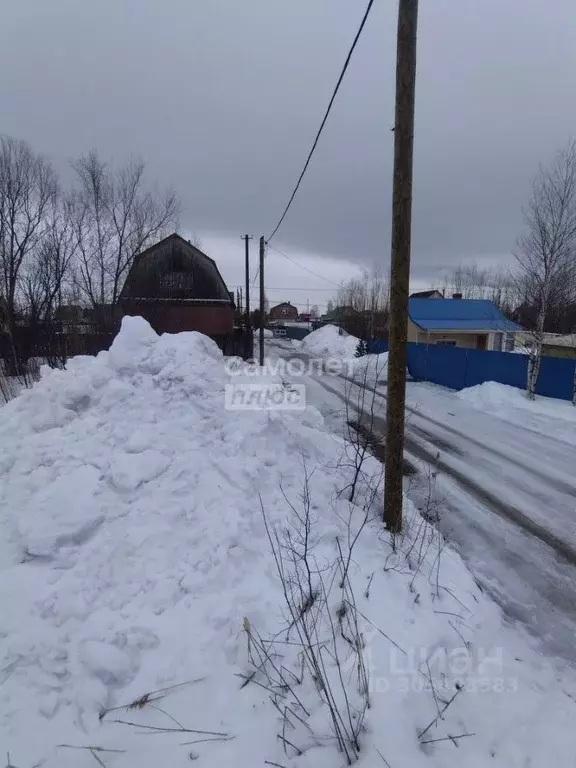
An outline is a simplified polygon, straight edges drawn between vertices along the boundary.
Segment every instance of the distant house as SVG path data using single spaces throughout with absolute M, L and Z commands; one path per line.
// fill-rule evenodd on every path
M 92 318 L 89 309 L 75 304 L 64 305 L 64 304 L 55 309 L 54 320 L 57 331 L 66 334 L 80 334 L 84 335 L 94 331 Z
M 139 254 L 134 261 L 127 277 L 120 296 L 120 304 L 124 314 L 143 316 L 158 333 L 166 332 L 197 331 L 210 336 L 223 347 L 233 332 L 234 316 L 234 302 L 214 260 L 179 235 L 173 234 Z
M 326 323 L 337 324 L 354 318 L 355 319 L 359 317 L 361 313 L 352 306 L 337 306 L 320 318 Z
M 452 346 L 501 351 L 514 349 L 515 333 L 522 330 L 520 326 L 506 318 L 495 304 L 487 300 L 461 299 L 417 298 L 409 298 L 408 341 L 433 344 L 440 346 Z
M 436 299 L 440 299 L 444 298 L 444 294 L 441 291 L 434 289 L 430 290 L 417 292 L 410 294 L 410 298 L 419 298 L 428 299 L 432 298 Z
M 298 309 L 289 302 L 283 302 L 269 309 L 268 318 L 271 321 L 280 321 L 287 320 L 298 321 Z
M 568 358 L 576 360 L 576 333 L 564 335 L 545 333 L 542 339 L 542 355 Z M 528 334 L 525 341 L 526 347 L 531 345 L 530 333 Z
M 363 313 L 365 331 L 362 335 L 368 338 L 388 339 L 389 310 L 386 308 L 374 311 L 366 310 Z

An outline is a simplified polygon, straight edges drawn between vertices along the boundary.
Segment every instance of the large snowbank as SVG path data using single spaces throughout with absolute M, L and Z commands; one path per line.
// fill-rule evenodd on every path
M 341 360 L 344 365 L 342 371 L 344 375 L 351 376 L 357 381 L 372 386 L 387 381 L 388 353 L 372 354 L 356 357 L 359 340 L 358 338 L 345 332 L 341 333 L 338 327 L 331 325 L 326 325 L 306 336 L 299 344 L 299 348 L 311 356 Z
M 265 328 L 264 331 L 264 338 L 266 338 L 270 339 L 274 337 L 273 331 L 271 329 Z M 260 330 L 258 328 L 253 330 L 254 337 L 256 342 L 259 338 L 260 334 Z
M 358 338 L 348 334 L 337 327 L 332 325 L 325 325 L 305 337 L 301 342 L 300 348 L 308 354 L 320 357 L 333 358 L 343 358 L 345 359 L 354 357 L 358 343 Z
M 353 373 L 353 378 L 360 383 L 365 383 L 372 386 L 387 381 L 388 359 L 388 352 L 377 354 L 368 354 L 358 358 L 353 358 L 350 362 Z
M 576 408 L 567 401 L 552 398 L 537 396 L 535 401 L 528 400 L 524 390 L 495 382 L 487 382 L 460 391 L 457 396 L 475 409 L 486 411 L 514 424 L 532 429 L 543 434 L 549 434 L 576 445 Z
M 157 337 L 143 320 L 127 318 L 109 353 L 71 360 L 67 371 L 45 371 L 42 381 L 0 410 L 0 722 L 1 748 L 17 768 L 91 768 L 98 761 L 110 768 L 153 768 L 197 764 L 241 768 L 271 764 L 320 768 L 344 765 L 331 733 L 327 711 L 288 630 L 282 593 L 260 511 L 261 503 L 272 528 L 294 524 L 306 465 L 309 471 L 313 550 L 320 571 L 335 558 L 337 536 L 343 548 L 359 527 L 359 509 L 337 493 L 351 481 L 354 467 L 341 463 L 343 443 L 324 429 L 319 412 L 225 411 L 223 390 L 230 381 L 215 343 L 196 333 Z M 360 535 L 349 569 L 355 592 L 370 679 L 371 703 L 360 738 L 362 765 L 372 768 L 383 765 L 380 753 L 393 768 L 547 766 L 552 746 L 557 765 L 570 765 L 575 752 L 573 684 L 567 670 L 560 687 L 554 666 L 538 657 L 518 634 L 503 629 L 499 609 L 482 594 L 456 554 L 408 507 L 409 527 L 395 554 L 377 518 Z M 260 672 L 248 686 L 239 675 L 250 676 L 245 628 L 276 638 L 274 664 L 287 668 L 304 709 L 284 723 L 269 699 L 276 693 L 282 705 L 299 708 L 287 690 L 272 691 Z M 372 458 L 363 466 L 367 476 L 377 478 L 382 467 Z M 337 686 L 337 670 L 326 652 L 327 673 Z M 319 626 L 320 643 L 329 642 L 331 626 Z M 336 628 L 339 586 L 330 601 Z M 352 681 L 354 669 L 347 660 L 342 679 Z M 281 736 L 304 752 L 298 758 Z M 359 692 L 348 682 L 351 702 Z

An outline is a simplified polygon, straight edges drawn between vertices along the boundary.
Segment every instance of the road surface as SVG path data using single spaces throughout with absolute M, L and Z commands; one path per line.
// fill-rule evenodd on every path
M 522 623 L 541 646 L 543 653 L 560 656 L 576 665 L 576 444 L 534 431 L 533 427 L 514 425 L 470 407 L 449 391 L 429 384 L 408 383 L 407 400 L 406 458 L 419 472 L 406 478 L 407 492 L 418 508 L 431 507 L 438 511 L 438 527 L 462 555 L 482 588 L 492 595 L 510 621 Z M 346 417 L 345 401 L 358 402 L 358 386 L 340 376 L 319 373 L 304 376 L 298 383 L 306 383 L 307 403 L 319 409 L 333 430 L 343 433 Z M 373 434 L 382 439 L 385 431 L 385 385 L 378 385 L 371 393 L 374 399 Z M 286 343 L 269 342 L 269 356 L 310 359 Z

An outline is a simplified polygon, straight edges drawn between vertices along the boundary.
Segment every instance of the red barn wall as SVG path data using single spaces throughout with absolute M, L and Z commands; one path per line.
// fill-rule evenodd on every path
M 178 304 L 155 302 L 140 302 L 136 300 L 125 303 L 124 310 L 126 315 L 139 315 L 148 321 L 157 333 L 178 333 L 184 331 L 197 331 L 210 336 L 221 336 L 233 333 L 234 315 L 232 307 L 227 305 L 221 306 Z

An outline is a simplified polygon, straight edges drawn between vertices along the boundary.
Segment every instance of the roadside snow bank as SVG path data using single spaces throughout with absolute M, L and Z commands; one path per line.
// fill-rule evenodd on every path
M 308 354 L 320 357 L 343 358 L 350 358 L 354 357 L 359 340 L 355 337 L 346 333 L 337 327 L 332 325 L 325 325 L 305 337 L 300 344 L 300 348 Z
M 462 400 L 476 409 L 497 415 L 503 419 L 517 425 L 529 428 L 544 434 L 549 434 L 576 445 L 576 409 L 570 402 L 537 395 L 535 401 L 528 400 L 524 390 L 495 382 L 487 382 L 462 390 L 456 395 Z
M 311 356 L 340 360 L 344 363 L 343 374 L 351 377 L 358 381 L 372 386 L 387 381 L 388 353 L 370 354 L 356 357 L 359 339 L 344 332 L 341 336 L 339 327 L 326 325 L 311 333 L 299 343 L 299 348 Z
M 244 372 L 239 360 L 228 375 L 215 343 L 197 333 L 158 337 L 142 319 L 128 317 L 108 354 L 71 360 L 67 371 L 44 371 L 42 381 L 0 410 L 0 721 L 3 749 L 18 768 L 93 768 L 97 761 L 109 768 L 185 767 L 193 760 L 223 768 L 250 768 L 269 763 L 304 768 L 333 768 L 346 762 L 337 750 L 324 689 L 317 689 L 291 624 L 260 509 L 272 531 L 298 549 L 306 540 L 313 549 L 313 599 L 301 613 L 315 618 L 314 641 L 337 705 L 347 718 L 341 727 L 358 729 L 363 766 L 381 768 L 383 756 L 394 768 L 547 766 L 552 743 L 557 764 L 569 765 L 575 753 L 573 684 L 567 669 L 561 686 L 552 665 L 539 657 L 518 634 L 503 629 L 499 609 L 480 592 L 460 559 L 408 505 L 406 531 L 394 550 L 379 521 L 381 467 L 373 458 L 364 462 L 354 505 L 340 492 L 354 480 L 354 464 L 343 453 L 344 443 L 325 431 L 318 411 L 225 410 L 225 387 Z M 348 567 L 347 599 L 339 582 L 347 580 L 333 565 L 359 533 Z M 369 676 L 368 688 L 355 684 L 359 647 Z M 251 662 L 259 648 L 247 635 L 261 637 L 267 656 L 257 668 Z M 310 512 L 308 534 L 298 519 L 306 509 Z M 351 634 L 350 616 L 359 621 L 359 635 Z M 277 670 L 291 683 L 277 687 Z M 317 595 L 327 592 L 326 611 Z M 339 648 L 340 667 L 331 653 Z
M 353 358 L 350 362 L 353 372 L 353 378 L 358 381 L 373 386 L 379 383 L 387 381 L 388 361 L 388 352 L 377 354 L 368 354 L 358 358 Z

